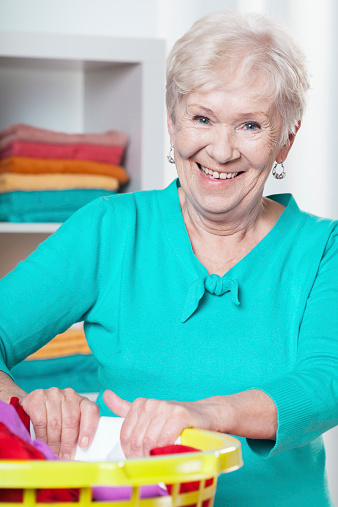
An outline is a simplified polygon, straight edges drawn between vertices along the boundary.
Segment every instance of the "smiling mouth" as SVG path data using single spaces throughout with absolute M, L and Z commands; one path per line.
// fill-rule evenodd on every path
M 198 163 L 197 164 L 202 173 L 206 176 L 212 179 L 216 180 L 220 180 L 233 179 L 243 172 L 244 171 L 238 172 L 233 172 L 231 173 L 214 171 L 205 167 Z

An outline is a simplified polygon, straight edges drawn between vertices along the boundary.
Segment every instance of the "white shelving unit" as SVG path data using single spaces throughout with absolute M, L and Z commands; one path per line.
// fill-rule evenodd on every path
M 124 164 L 131 177 L 123 191 L 144 190 L 163 187 L 164 66 L 165 56 L 165 42 L 157 39 L 132 39 L 45 33 L 21 33 L 1 32 L 0 37 L 0 129 L 18 121 L 62 132 L 101 132 L 111 129 L 122 130 L 128 134 L 129 142 Z M 0 223 L 0 278 L 31 252 L 39 243 L 56 230 L 59 224 L 20 224 Z

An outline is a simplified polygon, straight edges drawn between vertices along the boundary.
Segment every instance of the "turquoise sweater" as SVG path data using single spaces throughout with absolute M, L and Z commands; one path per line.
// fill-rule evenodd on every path
M 175 180 L 166 190 L 119 195 L 98 199 L 78 211 L 31 255 L 0 282 L 0 336 L 1 368 L 6 371 L 76 321 L 84 320 L 88 343 L 98 363 L 99 378 L 103 389 L 111 388 L 120 396 L 131 401 L 138 397 L 193 401 L 211 396 L 229 394 L 253 388 L 261 389 L 271 396 L 278 408 L 278 430 L 276 442 L 242 439 L 244 468 L 219 478 L 216 506 L 285 507 L 331 505 L 324 471 L 325 455 L 321 434 L 338 423 L 338 222 L 318 218 L 300 211 L 291 195 L 278 195 L 271 198 L 287 206 L 276 225 L 264 239 L 223 277 L 209 274 L 193 254 L 182 216 Z M 102 414 L 109 414 L 100 394 L 98 401 Z

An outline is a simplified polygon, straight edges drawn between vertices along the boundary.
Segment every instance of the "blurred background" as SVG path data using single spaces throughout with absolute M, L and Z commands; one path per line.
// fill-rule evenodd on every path
M 338 200 L 335 194 L 338 183 L 338 174 L 335 157 L 336 143 L 336 119 L 338 111 L 338 64 L 338 38 L 336 27 L 338 16 L 338 2 L 331 0 L 316 1 L 311 0 L 118 0 L 30 0 L 0 0 L 0 31 L 29 32 L 41 32 L 165 39 L 167 52 L 173 44 L 191 25 L 194 21 L 203 15 L 233 7 L 246 11 L 264 12 L 284 19 L 300 42 L 308 58 L 311 78 L 311 89 L 308 108 L 296 142 L 286 163 L 287 178 L 282 181 L 269 181 L 266 193 L 292 192 L 301 208 L 323 216 L 338 218 Z M 164 183 L 169 183 L 175 175 L 174 168 L 167 165 L 163 156 Z M 170 146 L 167 137 L 165 147 Z
M 308 58 L 311 83 L 308 106 L 300 131 L 285 165 L 287 176 L 282 182 L 269 178 L 265 194 L 291 192 L 302 209 L 325 217 L 338 218 L 338 201 L 335 192 L 338 187 L 338 171 L 335 160 L 337 140 L 336 125 L 338 113 L 338 37 L 336 28 L 338 19 L 338 2 L 333 0 L 282 0 L 94 0 L 0 0 L 0 32 L 14 32 L 19 37 L 22 32 L 28 32 L 153 39 L 164 39 L 167 54 L 173 44 L 191 25 L 194 21 L 205 14 L 235 7 L 243 11 L 253 11 L 271 14 L 285 20 L 302 46 Z M 325 435 L 327 450 L 330 486 L 338 506 L 338 448 L 338 431 L 335 429 Z M 162 175 L 163 186 L 169 184 L 175 176 L 175 168 L 166 161 L 169 142 L 164 123 L 165 111 L 163 102 L 163 165 L 157 169 Z

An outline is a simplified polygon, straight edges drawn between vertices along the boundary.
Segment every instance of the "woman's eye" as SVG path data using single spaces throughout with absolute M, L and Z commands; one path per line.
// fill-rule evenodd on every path
M 244 129 L 246 130 L 250 130 L 252 131 L 257 130 L 261 128 L 259 124 L 255 122 L 248 122 L 244 125 Z
M 195 115 L 194 120 L 201 124 L 206 125 L 210 124 L 210 120 L 207 118 L 203 116 L 196 116 Z

